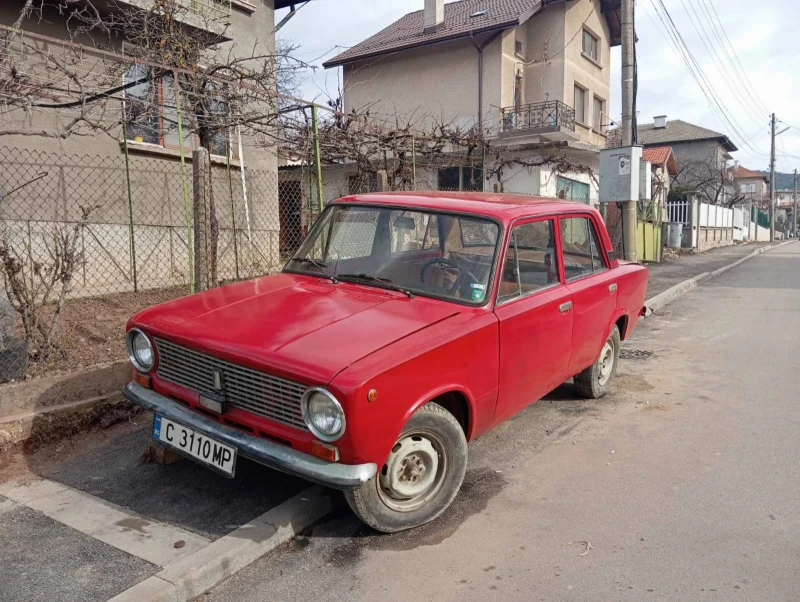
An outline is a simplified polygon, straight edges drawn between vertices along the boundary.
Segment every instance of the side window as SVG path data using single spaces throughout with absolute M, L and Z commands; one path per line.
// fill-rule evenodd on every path
M 338 260 L 371 256 L 376 231 L 379 212 L 375 210 L 356 210 L 354 211 L 337 211 L 331 223 L 330 240 L 328 247 L 328 258 Z
M 600 271 L 606 268 L 605 261 L 601 252 L 597 235 L 594 225 L 589 221 L 590 238 L 592 255 L 593 271 Z
M 502 273 L 500 290 L 498 294 L 498 301 L 506 301 L 520 295 L 525 295 L 559 282 L 553 220 L 544 220 L 518 226 L 512 231 L 510 243 Z
M 428 221 L 427 227 L 423 244 L 423 249 L 437 249 L 441 247 L 440 242 L 438 220 L 437 216 L 432 215 Z
M 560 224 L 565 272 L 567 280 L 575 279 L 590 273 L 604 269 L 605 267 L 594 230 L 588 218 L 582 217 L 580 218 L 561 218 Z

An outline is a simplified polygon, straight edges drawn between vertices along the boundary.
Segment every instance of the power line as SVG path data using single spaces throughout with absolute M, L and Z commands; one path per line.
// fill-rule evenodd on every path
M 744 110 L 748 116 L 754 123 L 758 123 L 761 117 L 750 108 L 742 99 L 738 93 L 739 91 L 734 89 L 731 82 L 737 78 L 731 74 L 731 72 L 721 57 L 705 28 L 702 18 L 695 8 L 695 3 L 690 1 L 688 9 L 684 0 L 680 1 L 687 13 L 690 8 L 696 19 L 689 18 L 695 30 L 698 34 L 702 43 L 714 64 L 723 76 L 723 81 L 733 97 Z M 712 30 L 719 37 L 712 23 L 709 21 Z
M 741 126 L 735 118 L 727 110 L 713 92 L 713 88 L 707 76 L 686 42 L 668 10 L 664 4 L 663 0 L 656 0 L 653 5 L 671 36 L 675 41 L 687 67 L 698 84 L 711 107 L 716 109 L 737 137 L 743 140 L 745 145 L 754 153 L 760 152 L 747 141 L 741 131 Z M 659 6 L 664 16 L 659 11 Z
M 761 100 L 756 87 L 752 85 L 731 41 L 720 19 L 712 0 L 708 0 L 709 6 L 715 17 L 717 22 L 731 52 L 728 54 L 728 49 L 725 44 L 722 44 L 723 49 L 729 56 L 732 55 L 735 61 L 734 66 L 742 79 L 746 83 L 745 90 L 753 101 L 759 105 L 759 109 L 767 113 L 770 112 L 765 103 Z M 750 89 L 752 89 L 753 95 L 750 94 Z M 706 0 L 701 0 L 704 4 Z

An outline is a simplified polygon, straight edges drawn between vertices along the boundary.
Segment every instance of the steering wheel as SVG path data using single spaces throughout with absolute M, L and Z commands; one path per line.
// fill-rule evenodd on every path
M 455 270 L 458 274 L 450 287 L 443 286 L 439 287 L 447 293 L 453 295 L 458 294 L 460 296 L 465 283 L 469 278 L 469 284 L 480 283 L 479 279 L 467 269 L 463 268 L 453 261 L 446 258 L 433 258 L 424 264 L 421 270 L 420 277 L 422 283 L 424 284 L 426 271 L 433 266 L 438 266 L 447 270 Z

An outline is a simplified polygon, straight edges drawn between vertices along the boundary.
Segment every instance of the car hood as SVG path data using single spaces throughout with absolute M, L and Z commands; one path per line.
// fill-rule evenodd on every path
M 375 351 L 424 328 L 458 314 L 459 306 L 449 302 L 417 296 L 410 298 L 401 293 L 345 282 L 334 283 L 309 276 L 283 273 L 213 289 L 148 308 L 132 317 L 128 326 L 136 325 L 151 334 L 240 364 L 311 384 L 327 384 L 344 368 Z

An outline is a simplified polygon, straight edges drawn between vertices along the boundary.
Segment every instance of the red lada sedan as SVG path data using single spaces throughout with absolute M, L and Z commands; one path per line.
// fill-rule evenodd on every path
M 618 261 L 599 213 L 583 204 L 523 196 L 407 192 L 348 196 L 329 204 L 282 273 L 233 284 L 151 307 L 130 318 L 126 342 L 136 378 L 123 389 L 126 397 L 154 413 L 153 437 L 159 442 L 231 478 L 240 456 L 343 491 L 354 512 L 366 523 L 383 532 L 399 531 L 431 521 L 445 510 L 457 494 L 467 467 L 467 443 L 571 378 L 580 394 L 598 398 L 608 392 L 618 362 L 620 341 L 632 332 L 643 308 L 648 271 L 640 265 Z

